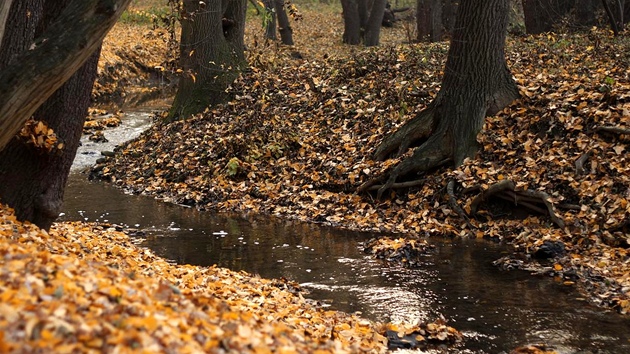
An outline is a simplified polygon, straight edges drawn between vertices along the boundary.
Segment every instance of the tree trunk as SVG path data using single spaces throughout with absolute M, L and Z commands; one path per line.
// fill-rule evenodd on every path
M 275 0 L 275 9 L 277 17 L 282 43 L 286 45 L 292 45 L 294 44 L 292 36 L 292 29 L 290 25 L 289 19 L 287 15 L 285 7 L 284 0 Z
M 194 114 L 199 113 L 209 106 L 225 102 L 229 99 L 226 89 L 235 80 L 244 64 L 244 32 L 246 5 L 246 0 L 230 0 L 201 2 L 194 0 L 185 0 L 184 5 L 184 14 L 181 20 L 182 30 L 180 48 L 180 64 L 183 74 L 179 82 L 179 87 L 167 119 L 169 121 L 186 118 Z
M 79 69 L 101 44 L 103 38 L 127 6 L 130 0 L 113 0 L 106 2 L 95 0 L 73 0 L 65 8 L 57 20 L 49 26 L 45 33 L 34 41 L 34 48 L 23 53 L 0 72 L 0 151 L 15 136 L 39 106 Z M 2 44 L 3 50 L 9 50 Z M 8 39 L 6 35 L 3 44 Z
M 452 0 L 442 0 L 442 23 L 444 27 L 448 33 L 452 33 L 454 30 L 456 15 L 457 13 L 458 1 Z
M 263 0 L 264 8 L 263 20 L 263 24 L 265 29 L 265 39 L 277 40 L 276 29 L 276 16 L 274 6 L 274 0 Z
M 0 152 L 0 199 L 15 209 L 17 217 L 21 220 L 28 220 L 45 229 L 49 228 L 60 212 L 67 177 L 78 147 L 83 125 L 89 104 L 100 51 L 98 48 L 79 69 L 36 110 L 33 118 L 44 123 L 55 132 L 58 141 L 64 144 L 63 149 L 55 149 L 51 152 L 39 149 L 27 143 L 21 138 L 13 138 Z M 48 0 L 26 0 L 15 2 L 11 12 L 11 26 L 7 28 L 5 40 L 0 51 L 0 70 L 9 70 L 13 64 L 20 63 L 20 54 L 29 49 L 35 38 L 46 35 L 55 36 L 49 30 L 52 22 L 56 20 L 70 1 Z
M 558 24 L 563 18 L 572 8 L 575 0 L 523 0 L 523 6 L 526 31 L 529 34 L 537 34 L 550 31 L 552 30 L 554 25 Z
M 421 42 L 436 42 L 442 40 L 443 33 L 442 14 L 442 0 L 417 0 L 417 10 L 416 14 L 417 22 L 417 39 Z
M 2 48 L 1 46 L 5 31 L 7 20 L 12 3 L 13 0 L 3 0 L 2 6 L 1 4 L 0 7 L 0 51 Z
M 461 164 L 465 158 L 474 156 L 477 150 L 476 138 L 483 125 L 485 115 L 494 115 L 518 97 L 518 90 L 505 61 L 504 47 L 508 20 L 508 10 L 509 0 L 462 0 L 459 6 L 455 30 L 448 55 L 441 89 L 434 101 L 414 118 L 384 140 L 376 151 L 375 158 L 381 160 L 386 159 L 392 152 L 404 153 L 410 146 L 418 146 L 412 155 L 397 165 L 388 175 L 366 183 L 358 189 L 362 192 L 387 177 L 387 182 L 379 187 L 379 196 L 394 185 L 397 178 L 415 173 L 425 172 L 433 168 L 450 162 L 457 166 Z
M 372 5 L 370 9 L 370 14 L 365 29 L 365 33 L 364 42 L 365 46 L 376 46 L 379 44 L 380 32 L 382 26 L 382 22 L 386 4 L 388 0 L 374 0 Z
M 357 0 L 341 0 L 343 12 L 344 25 L 343 42 L 344 43 L 352 45 L 357 45 L 361 43 L 361 30 L 358 6 Z

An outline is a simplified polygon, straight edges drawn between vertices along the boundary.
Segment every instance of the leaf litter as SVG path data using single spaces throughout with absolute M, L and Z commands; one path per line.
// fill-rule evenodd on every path
M 191 119 L 166 125 L 159 123 L 134 141 L 118 148 L 116 156 L 97 168 L 92 177 L 108 180 L 135 193 L 152 195 L 167 202 L 196 207 L 203 210 L 270 214 L 356 230 L 398 233 L 410 241 L 432 235 L 486 238 L 508 241 L 514 246 L 514 254 L 502 260 L 506 268 L 515 267 L 553 276 L 568 285 L 576 285 L 594 301 L 626 314 L 630 309 L 630 274 L 628 256 L 630 217 L 630 174 L 627 167 L 630 120 L 627 38 L 613 38 L 607 31 L 594 29 L 587 33 L 567 35 L 555 34 L 509 38 L 506 53 L 523 97 L 494 117 L 488 117 L 478 140 L 482 148 L 477 158 L 467 160 L 461 167 L 419 176 L 422 183 L 391 191 L 387 197 L 377 201 L 371 193 L 355 194 L 355 189 L 366 181 L 384 173 L 407 155 L 382 162 L 371 160 L 371 153 L 380 141 L 427 105 L 438 91 L 448 44 L 385 45 L 376 49 L 328 51 L 327 55 L 311 55 L 297 60 L 284 48 L 252 46 L 249 52 L 251 66 L 229 89 L 234 99 L 227 104 L 211 108 Z M 515 187 L 485 200 L 479 197 L 501 181 L 511 181 Z M 561 245 L 563 252 L 538 260 L 537 251 L 550 242 Z M 445 193 L 450 180 L 454 182 L 452 199 Z
M 104 224 L 72 222 L 55 224 L 49 233 L 31 224 L 17 221 L 12 209 L 0 204 L 0 352 L 51 352 L 62 353 L 85 352 L 128 352 L 133 351 L 195 353 L 201 352 L 220 353 L 353 353 L 357 352 L 374 353 L 386 351 L 388 343 L 384 334 L 391 330 L 408 335 L 414 333 L 428 343 L 454 342 L 462 337 L 457 331 L 439 322 L 420 325 L 380 324 L 349 314 L 325 309 L 304 297 L 304 292 L 298 284 L 285 280 L 268 280 L 242 272 L 234 272 L 224 268 L 170 264 L 150 251 L 134 245 L 128 235 Z

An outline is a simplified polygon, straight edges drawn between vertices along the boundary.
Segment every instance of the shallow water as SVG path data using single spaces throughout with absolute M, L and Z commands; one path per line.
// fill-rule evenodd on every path
M 506 251 L 502 246 L 484 241 L 434 240 L 436 251 L 426 256 L 421 267 L 414 270 L 388 267 L 364 255 L 359 243 L 376 235 L 351 232 L 315 225 L 277 219 L 267 216 L 239 217 L 200 212 L 193 209 L 158 202 L 149 197 L 128 195 L 107 184 L 86 181 L 85 175 L 76 172 L 71 175 L 66 192 L 63 219 L 109 222 L 140 230 L 136 239 L 142 245 L 174 263 L 204 265 L 216 264 L 235 270 L 244 270 L 266 277 L 284 277 L 298 282 L 312 293 L 308 296 L 332 308 L 350 312 L 359 311 L 365 317 L 380 321 L 399 320 L 413 321 L 434 319 L 443 315 L 450 324 L 465 333 L 467 339 L 459 351 L 472 352 L 500 353 L 524 344 L 544 342 L 555 346 L 559 353 L 630 353 L 630 319 L 596 308 L 581 300 L 575 290 L 547 278 L 531 276 L 523 272 L 503 272 L 490 265 Z

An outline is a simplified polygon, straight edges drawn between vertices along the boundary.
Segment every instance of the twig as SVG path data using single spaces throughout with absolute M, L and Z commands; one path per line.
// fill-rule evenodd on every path
M 589 150 L 578 158 L 575 163 L 576 169 L 576 174 L 580 175 L 585 173 L 584 172 L 584 164 L 590 157 L 592 153 L 592 150 Z
M 454 194 L 454 189 L 455 181 L 452 179 L 448 182 L 447 187 L 447 193 L 449 197 L 449 203 L 452 209 L 456 211 L 459 216 L 466 222 L 467 226 L 471 229 L 475 229 L 475 228 L 470 222 L 470 220 L 463 209 L 457 204 L 457 202 L 456 198 Z
M 537 212 L 541 214 L 546 214 L 547 212 L 545 209 L 540 207 L 536 205 L 530 201 L 523 200 L 519 200 L 518 196 L 516 195 L 512 192 L 506 191 L 506 192 L 498 194 L 496 196 L 500 198 L 509 201 L 513 201 L 518 200 L 516 204 Z M 539 201 L 541 200 L 536 200 Z
M 474 215 L 477 213 L 478 208 L 481 203 L 497 193 L 507 190 L 514 190 L 515 186 L 514 182 L 510 180 L 504 180 L 489 187 L 485 192 L 481 192 L 477 197 L 475 197 L 471 203 L 471 214 Z
M 614 133 L 622 135 L 630 135 L 630 129 L 620 128 L 622 127 L 610 126 L 600 126 L 596 128 L 597 133 L 601 131 L 605 132 Z

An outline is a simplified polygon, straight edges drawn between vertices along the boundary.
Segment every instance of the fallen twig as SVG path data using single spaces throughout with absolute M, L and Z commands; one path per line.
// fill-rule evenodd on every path
M 392 189 L 399 188 L 407 188 L 423 184 L 427 181 L 424 179 L 418 179 L 420 180 L 409 181 L 405 182 L 394 183 L 388 187 Z M 372 185 L 367 188 L 362 190 L 366 190 L 371 191 L 376 190 L 380 189 L 383 185 Z

